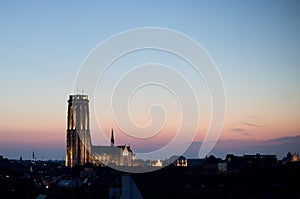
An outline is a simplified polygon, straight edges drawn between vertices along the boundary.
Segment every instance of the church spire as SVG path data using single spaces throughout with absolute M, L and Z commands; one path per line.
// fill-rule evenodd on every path
M 112 127 L 111 136 L 111 146 L 114 146 L 114 138 L 113 129 Z

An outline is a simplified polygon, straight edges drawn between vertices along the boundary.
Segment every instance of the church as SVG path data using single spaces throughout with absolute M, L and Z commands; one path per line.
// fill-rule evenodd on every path
M 133 162 L 135 161 L 135 155 L 132 151 L 129 145 L 123 145 L 115 146 L 114 143 L 114 137 L 113 130 L 112 128 L 111 137 L 111 142 L 110 146 L 92 146 L 91 150 L 94 163 L 96 164 L 100 162 L 106 165 L 113 164 L 117 166 L 133 166 Z
M 102 165 L 129 166 L 132 166 L 136 158 L 129 145 L 125 145 L 115 146 L 114 135 L 113 128 L 111 134 L 111 141 L 110 145 L 106 146 L 96 146 L 92 145 L 90 133 L 89 122 L 89 101 L 87 95 L 70 95 L 68 100 L 67 121 L 67 132 L 66 155 L 66 160 L 65 165 L 69 167 L 82 166 L 87 164 Z

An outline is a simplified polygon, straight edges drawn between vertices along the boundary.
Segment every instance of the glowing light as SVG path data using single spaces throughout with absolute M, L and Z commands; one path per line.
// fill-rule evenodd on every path
M 294 162 L 299 161 L 299 155 L 297 154 L 293 154 L 291 162 Z
M 156 160 L 158 161 L 151 166 L 159 167 L 162 167 L 162 163 L 161 160 Z

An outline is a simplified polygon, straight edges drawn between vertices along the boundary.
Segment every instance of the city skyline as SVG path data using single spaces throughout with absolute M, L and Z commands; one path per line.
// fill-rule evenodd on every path
M 224 2 L 192 1 L 188 3 L 176 1 L 155 2 L 143 2 L 133 1 L 129 4 L 120 2 L 94 2 L 90 3 L 78 2 L 1 2 L 0 11 L 1 42 L 0 76 L 0 86 L 3 94 L 0 105 L 1 112 L 0 117 L 0 154 L 10 158 L 29 157 L 34 150 L 39 159 L 61 159 L 65 157 L 67 96 L 83 91 L 72 91 L 76 76 L 83 61 L 94 47 L 111 36 L 130 29 L 146 27 L 159 27 L 172 29 L 186 34 L 203 46 L 216 64 L 223 79 L 227 98 L 226 106 L 227 110 L 224 127 L 219 141 L 212 153 L 218 154 L 230 152 L 241 153 L 274 152 L 281 157 L 289 151 L 299 153 L 300 149 L 294 144 L 292 149 L 287 146 L 291 143 L 299 143 L 300 127 L 298 123 L 300 116 L 300 94 L 299 90 L 300 80 L 299 54 L 300 50 L 300 20 L 300 3 L 295 1 L 282 2 L 278 1 Z M 106 77 L 108 84 L 114 81 L 115 76 L 121 75 L 129 65 L 152 62 L 167 63 L 186 75 L 192 85 L 196 85 L 197 97 L 203 100 L 199 105 L 202 122 L 194 142 L 200 144 L 209 121 L 210 108 L 205 105 L 210 103 L 203 79 L 199 78 L 181 62 L 168 54 L 153 52 L 141 52 L 120 60 L 110 69 L 111 74 Z M 104 118 L 103 133 L 99 128 L 94 114 L 91 114 L 91 128 L 92 144 L 109 144 L 110 130 L 113 125 L 118 144 L 131 144 L 136 151 L 150 151 L 164 145 L 172 136 L 177 127 L 177 118 L 173 118 L 168 128 L 163 130 L 166 134 L 165 138 L 150 144 L 130 143 L 121 135 L 122 131 L 111 117 Z M 139 126 L 148 125 L 149 119 L 144 109 L 140 108 L 131 113 Z M 146 92 L 154 95 L 137 98 L 155 101 L 155 96 L 162 96 L 162 91 L 149 88 Z M 165 96 L 163 103 L 175 101 L 169 96 Z M 105 108 L 99 104 L 96 110 L 101 112 Z M 175 116 L 177 112 L 170 112 L 169 117 Z M 101 133 L 106 135 L 106 139 L 100 136 Z M 280 145 L 282 149 L 275 151 Z

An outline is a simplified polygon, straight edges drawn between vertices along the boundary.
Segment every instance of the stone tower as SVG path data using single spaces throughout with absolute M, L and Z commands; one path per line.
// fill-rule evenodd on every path
M 67 137 L 66 156 L 66 160 L 65 165 L 71 167 L 77 166 L 84 165 L 90 162 L 91 156 L 91 139 L 89 125 L 89 101 L 87 95 L 70 95 L 68 102 L 67 125 Z

